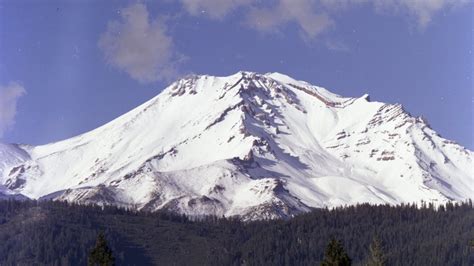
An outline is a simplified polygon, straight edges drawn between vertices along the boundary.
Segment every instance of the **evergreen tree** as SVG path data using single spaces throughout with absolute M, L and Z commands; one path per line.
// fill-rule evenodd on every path
M 90 257 L 92 265 L 105 264 L 89 255 L 99 234 L 98 227 L 106 230 L 107 246 L 113 251 L 114 263 L 120 265 L 211 265 L 319 265 L 325 254 L 325 249 L 331 236 L 344 235 L 344 243 L 351 243 L 344 247 L 354 265 L 367 265 L 369 257 L 369 245 L 374 239 L 374 232 L 380 232 L 381 244 L 387 265 L 474 265 L 474 210 L 469 203 L 451 204 L 443 209 L 417 209 L 411 204 L 396 206 L 387 205 L 371 206 L 367 204 L 333 209 L 317 209 L 285 221 L 281 220 L 242 222 L 237 219 L 219 219 L 215 217 L 206 217 L 194 220 L 184 219 L 179 215 L 161 211 L 152 213 L 107 206 L 103 207 L 82 205 L 53 201 L 34 202 L 30 201 L 0 201 L 0 265 L 87 265 Z M 17 222 L 34 218 L 36 222 L 26 225 Z M 336 263 L 328 264 L 328 258 L 325 265 L 343 265 Z M 397 241 L 387 241 L 395 237 Z
M 368 266 L 383 266 L 386 264 L 386 260 L 382 245 L 380 239 L 376 236 L 375 236 L 372 241 L 372 242 L 369 247 L 369 254 L 365 265 Z
M 341 242 L 340 241 L 333 238 L 332 238 L 326 248 L 325 255 L 323 261 L 321 262 L 321 266 L 347 266 L 351 265 L 351 260 L 346 252 L 343 247 Z
M 109 266 L 114 265 L 115 258 L 114 260 L 114 258 L 111 250 L 108 246 L 103 232 L 100 232 L 98 235 L 95 247 L 92 249 L 89 255 L 88 261 L 88 265 L 93 266 L 97 265 L 102 266 Z

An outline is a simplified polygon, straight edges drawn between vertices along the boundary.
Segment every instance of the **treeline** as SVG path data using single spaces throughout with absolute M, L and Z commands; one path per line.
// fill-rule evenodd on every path
M 474 210 L 471 201 L 461 204 L 448 203 L 436 210 L 432 205 L 372 206 L 368 204 L 334 209 L 317 209 L 289 220 L 261 221 L 244 223 L 238 220 L 207 217 L 194 221 L 184 216 L 163 212 L 152 213 L 127 210 L 115 207 L 86 206 L 62 202 L 10 201 L 0 201 L 0 265 L 86 265 L 99 233 L 103 232 L 117 265 L 320 265 L 326 256 L 328 244 L 335 240 L 340 243 L 353 265 L 364 265 L 369 262 L 375 237 L 378 243 L 378 250 L 384 258 L 386 265 L 474 265 Z

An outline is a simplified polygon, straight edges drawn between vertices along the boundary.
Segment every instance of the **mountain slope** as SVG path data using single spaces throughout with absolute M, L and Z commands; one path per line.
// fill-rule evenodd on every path
M 31 198 L 46 198 L 105 204 L 114 204 L 148 210 L 167 209 L 192 215 L 210 214 L 231 216 L 240 215 L 247 219 L 286 217 L 317 207 L 330 207 L 363 202 L 392 204 L 425 201 L 440 203 L 452 200 L 464 200 L 474 195 L 474 182 L 472 152 L 439 136 L 421 118 L 413 118 L 399 105 L 370 102 L 367 94 L 360 98 L 344 98 L 319 87 L 276 73 L 262 75 L 248 72 L 240 72 L 228 77 L 192 76 L 175 82 L 154 98 L 124 115 L 95 130 L 70 139 L 41 146 L 0 145 L 0 183 L 11 193 L 22 194 Z

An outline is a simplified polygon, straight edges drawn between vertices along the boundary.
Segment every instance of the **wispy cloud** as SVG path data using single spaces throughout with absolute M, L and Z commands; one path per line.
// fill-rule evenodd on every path
M 435 16 L 441 11 L 459 7 L 469 3 L 469 0 L 320 0 L 321 4 L 325 7 L 333 11 L 349 8 L 356 5 L 365 4 L 371 4 L 377 13 L 405 16 L 416 23 L 416 25 L 420 30 L 424 30 L 432 21 Z
M 339 52 L 350 52 L 351 50 L 348 45 L 347 46 L 344 42 L 336 40 L 329 39 L 325 41 L 325 45 L 329 50 Z
M 20 97 L 21 97 L 27 93 L 23 86 L 16 82 L 11 82 L 6 85 L 0 85 L 0 137 L 2 137 L 6 130 L 10 129 L 14 125 L 15 121 L 15 117 L 17 112 L 17 103 Z
M 223 20 L 234 14 L 238 14 L 243 24 L 257 31 L 265 33 L 281 33 L 289 25 L 295 25 L 299 30 L 304 41 L 319 41 L 330 50 L 345 52 L 350 51 L 350 47 L 326 34 L 337 27 L 337 14 L 357 5 L 370 5 L 377 13 L 403 16 L 415 22 L 418 28 L 424 30 L 438 13 L 467 4 L 470 0 L 279 0 L 267 1 L 245 0 L 180 0 L 183 10 L 193 16 L 202 16 L 217 20 Z M 118 19 L 110 21 L 105 32 L 101 35 L 98 44 L 104 54 L 106 62 L 112 66 L 127 73 L 133 78 L 142 83 L 149 83 L 164 79 L 168 80 L 176 77 L 178 66 L 186 57 L 177 53 L 173 45 L 173 39 L 168 31 L 165 21 L 162 17 L 152 18 L 144 4 L 137 3 L 120 10 Z M 237 13 L 233 11 L 242 11 Z
M 207 16 L 214 19 L 223 19 L 228 13 L 241 7 L 249 6 L 254 1 L 250 0 L 181 0 L 181 2 L 186 11 L 192 15 L 196 16 L 199 15 Z
M 295 23 L 298 27 L 305 38 L 313 39 L 333 25 L 332 19 L 325 13 L 317 11 L 314 6 L 314 1 L 310 0 L 280 0 L 274 7 L 252 7 L 246 18 L 246 24 L 260 31 L 269 32 L 276 32 L 289 23 Z
M 374 4 L 380 9 L 389 10 L 393 9 L 397 10 L 401 10 L 405 9 L 409 15 L 416 19 L 419 28 L 424 29 L 432 22 L 433 17 L 443 10 L 455 8 L 463 5 L 468 3 L 468 0 L 397 0 L 399 1 L 393 0 L 385 2 L 384 4 L 382 0 Z
M 206 16 L 212 19 L 223 19 L 233 11 L 240 9 L 245 9 L 245 13 L 241 15 L 244 24 L 258 31 L 266 33 L 275 33 L 280 32 L 282 28 L 293 22 L 301 31 L 303 37 L 313 39 L 321 33 L 333 25 L 333 22 L 329 16 L 323 12 L 317 11 L 314 4 L 316 0 L 281 0 L 264 2 L 252 0 L 180 0 L 184 8 L 190 15 L 197 16 Z
M 190 14 L 196 16 L 207 16 L 212 19 L 222 19 L 227 16 L 233 11 L 240 9 L 245 9 L 245 12 L 240 13 L 243 22 L 248 26 L 258 31 L 263 32 L 277 33 L 281 32 L 283 27 L 293 23 L 300 29 L 303 38 L 313 40 L 336 25 L 334 17 L 336 13 L 358 5 L 365 4 L 372 5 L 375 11 L 382 14 L 388 14 L 402 16 L 406 17 L 415 22 L 418 28 L 422 30 L 428 26 L 436 14 L 444 10 L 462 6 L 470 2 L 467 0 L 285 0 L 263 1 L 237 0 L 181 0 L 185 10 Z
M 145 5 L 138 3 L 120 10 L 119 14 L 120 18 L 109 22 L 107 29 L 100 37 L 98 44 L 105 56 L 107 63 L 125 72 L 135 79 L 142 83 L 147 83 L 174 78 L 176 74 L 176 67 L 180 59 L 173 49 L 173 39 L 167 32 L 165 21 L 159 18 L 155 19 L 151 19 L 148 11 Z

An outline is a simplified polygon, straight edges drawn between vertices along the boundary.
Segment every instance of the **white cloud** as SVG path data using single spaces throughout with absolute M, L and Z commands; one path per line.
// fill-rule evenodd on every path
M 159 19 L 151 20 L 146 6 L 142 4 L 134 4 L 119 11 L 120 19 L 109 22 L 107 29 L 100 37 L 98 44 L 105 56 L 107 63 L 125 72 L 135 79 L 142 83 L 147 83 L 165 79 L 173 78 L 176 74 L 176 64 L 180 63 L 173 49 L 173 39 L 166 33 L 167 29 L 164 21 Z
M 263 32 L 279 32 L 281 28 L 285 26 L 289 23 L 295 23 L 299 28 L 305 38 L 313 39 L 328 28 L 334 24 L 327 14 L 320 12 L 316 12 L 314 6 L 315 0 L 291 0 L 263 1 L 264 4 L 273 3 L 273 6 L 268 6 L 262 7 L 261 1 L 249 0 L 181 0 L 181 2 L 188 13 L 194 16 L 206 16 L 212 19 L 222 19 L 231 12 L 240 8 L 246 9 L 243 19 L 246 25 L 256 30 Z
M 245 25 L 258 31 L 269 33 L 276 33 L 280 32 L 289 25 L 296 25 L 304 40 L 321 40 L 329 50 L 346 51 L 351 49 L 336 40 L 330 40 L 328 35 L 322 36 L 336 25 L 335 19 L 336 13 L 361 4 L 371 5 L 377 13 L 407 16 L 415 21 L 420 30 L 427 27 L 437 13 L 469 3 L 469 0 L 277 0 L 267 1 L 245 0 L 180 0 L 184 10 L 189 14 L 195 16 L 205 16 L 211 19 L 221 20 L 232 14 L 238 14 Z M 172 37 L 168 33 L 164 19 L 152 19 L 145 5 L 138 3 L 120 10 L 119 19 L 110 21 L 105 32 L 101 35 L 98 44 L 104 55 L 107 63 L 125 72 L 140 82 L 147 83 L 165 79 L 173 79 L 177 74 L 177 67 L 185 57 L 178 54 L 174 50 Z M 239 13 L 231 13 L 234 11 L 244 11 Z
M 206 16 L 212 19 L 222 19 L 233 11 L 240 9 L 245 10 L 241 14 L 246 25 L 258 31 L 265 32 L 276 33 L 281 32 L 282 28 L 292 23 L 296 24 L 300 30 L 304 39 L 315 39 L 336 24 L 333 18 L 337 12 L 362 4 L 369 4 L 373 6 L 375 12 L 403 16 L 407 16 L 416 22 L 417 26 L 421 29 L 426 28 L 436 14 L 443 10 L 463 5 L 469 2 L 469 0 L 279 0 L 267 1 L 233 0 L 181 0 L 185 10 L 190 14 L 196 16 Z
M 275 7 L 252 8 L 248 14 L 246 23 L 250 26 L 260 31 L 269 32 L 275 32 L 279 31 L 280 27 L 284 26 L 289 23 L 296 23 L 303 34 L 303 37 L 313 39 L 333 25 L 332 19 L 326 14 L 321 12 L 317 12 L 314 7 L 314 1 L 310 0 L 280 0 Z
M 375 4 L 380 8 L 387 10 L 388 9 L 405 9 L 411 16 L 415 18 L 420 29 L 425 29 L 432 20 L 434 16 L 442 10 L 448 9 L 462 5 L 468 3 L 468 1 L 462 0 L 393 0 L 386 3 L 379 1 Z
M 401 15 L 405 14 L 415 21 L 419 29 L 425 29 L 436 14 L 443 10 L 455 8 L 469 3 L 469 0 L 320 0 L 322 5 L 333 10 L 345 9 L 358 4 L 372 4 L 376 12 L 386 14 Z
M 9 129 L 13 126 L 15 122 L 15 118 L 17 110 L 17 103 L 20 97 L 27 93 L 23 86 L 16 82 L 11 82 L 4 86 L 0 85 L 0 137 L 2 137 L 5 131 Z

